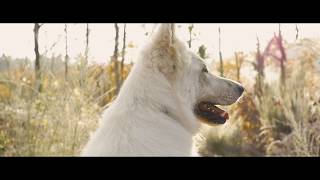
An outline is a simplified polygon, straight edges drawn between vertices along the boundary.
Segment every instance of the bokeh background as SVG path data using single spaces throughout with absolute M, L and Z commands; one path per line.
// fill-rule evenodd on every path
M 102 111 L 112 102 L 135 62 L 135 57 L 156 28 L 156 24 L 46 24 L 0 24 L 0 156 L 77 156 L 96 127 Z M 320 24 L 177 24 L 177 34 L 185 42 L 186 46 L 203 58 L 213 73 L 241 82 L 247 90 L 240 102 L 228 107 L 230 121 L 222 126 L 211 127 L 203 125 L 201 132 L 194 138 L 200 154 L 207 156 L 320 156 L 320 150 L 320 39 Z

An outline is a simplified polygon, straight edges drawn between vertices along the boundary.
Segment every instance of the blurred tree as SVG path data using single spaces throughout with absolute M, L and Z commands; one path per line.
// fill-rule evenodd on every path
M 68 50 L 68 37 L 67 24 L 65 24 L 64 33 L 65 31 L 65 80 L 67 80 L 68 72 L 68 63 L 69 59 Z
M 257 38 L 257 47 L 256 60 L 256 64 L 255 62 L 254 67 L 257 71 L 260 76 L 264 76 L 264 57 L 261 53 L 260 48 L 260 42 L 258 36 Z
M 10 68 L 10 62 L 8 57 L 4 54 L 2 54 L 2 56 L 0 58 L 0 63 L 1 65 L 3 60 L 4 64 L 6 64 L 6 67 L 4 67 L 0 66 L 0 69 L 6 69 L 9 74 Z
M 121 70 L 121 84 L 123 83 L 124 79 L 123 74 L 124 76 L 124 64 L 125 58 L 126 42 L 126 24 L 124 24 L 123 29 L 123 42 L 122 53 L 121 68 L 120 66 Z
M 119 92 L 120 88 L 119 68 L 118 59 L 118 53 L 119 37 L 119 27 L 117 23 L 114 24 L 115 30 L 115 45 L 114 50 L 113 57 L 112 57 L 114 65 L 114 69 L 116 85 L 116 95 Z
M 280 63 L 281 73 L 280 77 L 281 83 L 283 86 L 281 87 L 285 87 L 285 63 L 287 59 L 286 56 L 285 48 L 284 48 L 282 36 L 280 27 L 280 23 L 279 25 L 279 30 L 278 35 L 274 34 L 274 36 L 269 42 L 264 52 L 263 56 L 266 57 L 272 57 L 272 58 Z
M 260 48 L 260 44 L 258 36 L 257 38 L 257 49 L 256 58 L 255 62 L 253 62 L 254 69 L 258 72 L 257 73 L 254 89 L 255 93 L 259 99 L 262 95 L 264 78 L 264 62 L 265 58 L 261 53 Z
M 44 24 L 35 23 L 34 26 L 34 30 L 33 28 L 34 34 L 34 41 L 35 45 L 34 50 L 36 58 L 35 61 L 35 75 L 36 79 L 35 88 L 37 91 L 37 92 L 41 92 L 42 87 L 41 86 L 41 77 L 40 60 L 39 45 L 38 36 L 40 27 Z
M 81 57 L 80 66 L 80 87 L 83 87 L 84 82 L 85 78 L 84 72 L 85 70 L 85 68 L 88 63 L 89 46 L 89 42 L 90 32 L 89 25 L 87 22 L 86 27 L 86 33 L 85 38 L 86 36 L 86 40 L 85 45 L 86 43 L 84 56 L 83 60 Z
M 88 62 L 88 58 L 89 46 L 89 36 L 90 30 L 89 29 L 89 25 L 87 22 L 86 27 L 86 43 L 85 54 L 85 58 L 86 62 Z
M 220 63 L 220 67 L 219 72 L 220 70 L 220 76 L 223 77 L 224 75 L 224 74 L 223 70 L 224 72 L 223 67 L 223 62 L 221 48 L 221 31 L 219 26 L 218 30 L 219 36 L 219 55 Z
M 298 36 L 299 30 L 297 24 L 296 25 L 296 29 L 295 27 L 296 32 L 296 36 L 295 40 L 299 39 L 298 38 Z
M 235 52 L 235 56 L 236 68 L 236 73 L 237 81 L 240 82 L 241 82 L 240 76 L 240 72 L 242 65 L 244 61 L 244 53 L 242 52 Z
M 191 48 L 192 44 L 192 33 L 194 26 L 194 24 L 190 24 L 188 27 L 189 35 L 189 40 L 187 41 L 188 43 L 189 48 Z

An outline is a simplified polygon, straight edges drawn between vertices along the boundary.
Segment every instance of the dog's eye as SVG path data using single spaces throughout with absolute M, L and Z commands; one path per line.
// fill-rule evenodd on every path
M 202 69 L 202 72 L 208 73 L 207 67 L 205 65 Z

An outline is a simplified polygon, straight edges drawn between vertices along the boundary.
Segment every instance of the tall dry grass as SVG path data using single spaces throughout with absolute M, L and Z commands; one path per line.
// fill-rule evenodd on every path
M 315 66 L 315 62 L 319 56 L 305 46 L 306 49 L 301 56 L 291 59 L 286 62 L 286 84 L 284 85 L 280 79 L 270 82 L 262 81 L 262 92 L 256 93 L 256 86 L 244 81 L 246 92 L 241 101 L 237 104 L 232 106 L 230 110 L 231 122 L 224 127 L 215 127 L 208 130 L 204 131 L 206 138 L 202 139 L 202 146 L 200 146 L 200 150 L 203 155 L 212 156 L 320 156 L 320 83 L 320 75 Z M 233 60 L 229 60 L 229 67 L 233 67 Z M 231 73 L 226 75 L 234 79 L 236 77 Z M 230 72 L 236 72 L 230 68 Z M 259 83 L 256 78 L 255 84 Z
M 115 83 L 114 64 L 102 65 L 89 65 L 83 61 L 83 57 L 79 56 L 76 64 L 70 64 L 68 76 L 65 77 L 63 68 L 59 68 L 59 58 L 50 58 L 42 62 L 42 68 L 43 77 L 41 81 L 43 85 L 43 91 L 39 94 L 34 88 L 34 73 L 31 62 L 23 61 L 17 66 L 8 65 L 6 70 L 0 70 L 0 156 L 77 156 L 99 122 L 100 115 L 106 105 L 115 98 Z M 207 156 L 320 156 L 320 76 L 314 65 L 314 61 L 319 57 L 313 43 L 301 44 L 305 49 L 303 55 L 287 61 L 286 65 L 286 86 L 280 83 L 280 79 L 270 82 L 263 78 L 249 79 L 239 72 L 250 65 L 245 58 L 240 70 L 234 59 L 224 61 L 224 72 L 226 77 L 235 80 L 239 79 L 247 89 L 240 102 L 229 107 L 230 120 L 226 125 L 217 127 L 205 127 L 199 135 L 198 143 L 200 154 Z M 124 79 L 130 71 L 131 65 L 125 65 Z M 276 70 L 278 65 L 269 62 L 268 66 L 273 65 Z M 257 82 L 261 89 L 257 90 Z M 269 76 L 268 71 L 264 75 Z
M 34 73 L 31 67 L 26 64 L 4 71 L 0 72 L 0 156 L 71 156 L 78 155 L 89 137 L 91 132 L 96 128 L 101 112 L 106 104 L 112 100 L 115 96 L 114 89 L 114 83 L 113 64 L 107 66 L 101 65 L 84 65 L 78 64 L 70 64 L 68 77 L 66 80 L 63 69 L 57 70 L 51 70 L 55 68 L 42 68 L 43 77 L 41 81 L 43 87 L 40 94 L 34 88 Z M 129 64 L 125 69 L 126 76 L 130 68 Z

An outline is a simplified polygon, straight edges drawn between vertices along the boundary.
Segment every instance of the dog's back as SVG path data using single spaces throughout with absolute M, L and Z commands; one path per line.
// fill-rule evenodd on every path
M 85 148 L 82 154 L 84 156 L 187 156 L 191 155 L 192 139 L 192 135 L 188 132 L 175 120 L 165 114 L 148 109 L 148 105 L 146 102 L 145 107 L 122 107 L 119 103 L 115 102 L 104 112 L 103 120 L 99 128 L 92 137 L 90 141 Z

